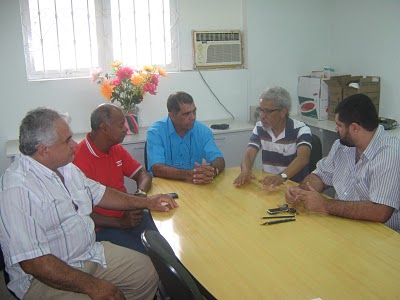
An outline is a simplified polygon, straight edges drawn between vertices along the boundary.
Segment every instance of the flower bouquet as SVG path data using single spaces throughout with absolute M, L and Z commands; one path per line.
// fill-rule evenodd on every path
M 96 82 L 100 85 L 100 92 L 107 100 L 113 102 L 118 101 L 122 109 L 126 115 L 132 115 L 127 119 L 128 133 L 138 133 L 137 115 L 136 110 L 137 109 L 136 105 L 142 102 L 144 96 L 148 93 L 156 96 L 156 90 L 158 86 L 160 75 L 166 78 L 167 74 L 164 69 L 148 65 L 139 70 L 124 66 L 121 61 L 116 61 L 111 64 L 113 69 L 111 74 L 105 73 L 105 76 L 101 75 L 104 71 L 101 69 L 95 69 L 91 71 L 90 79 L 93 83 Z

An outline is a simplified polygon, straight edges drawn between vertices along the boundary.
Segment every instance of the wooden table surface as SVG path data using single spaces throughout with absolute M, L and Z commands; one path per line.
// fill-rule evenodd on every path
M 382 224 L 362 221 L 355 221 L 306 211 L 301 207 L 296 207 L 299 212 L 296 221 L 266 226 L 259 226 L 264 221 L 259 218 L 268 215 L 265 210 L 284 203 L 285 187 L 294 183 L 288 182 L 276 191 L 266 190 L 255 180 L 240 188 L 234 187 L 232 183 L 241 170 L 238 168 L 230 168 L 220 174 L 214 182 L 208 185 L 195 185 L 183 182 L 157 178 L 153 180 L 152 194 L 174 192 L 179 193 L 178 208 L 166 213 L 151 212 L 159 230 L 170 243 L 177 256 L 190 272 L 218 299 L 364 299 L 400 299 L 400 235 Z M 256 179 L 260 179 L 267 174 L 255 170 Z

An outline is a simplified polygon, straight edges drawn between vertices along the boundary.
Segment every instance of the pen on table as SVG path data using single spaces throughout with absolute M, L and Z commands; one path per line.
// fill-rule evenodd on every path
M 270 221 L 260 224 L 261 225 L 271 225 L 281 223 L 292 221 L 294 221 L 297 219 L 293 218 L 288 218 L 284 219 L 272 221 Z
M 263 219 L 269 219 L 284 218 L 293 218 L 296 216 L 294 215 L 286 215 L 284 216 L 265 216 L 260 218 Z

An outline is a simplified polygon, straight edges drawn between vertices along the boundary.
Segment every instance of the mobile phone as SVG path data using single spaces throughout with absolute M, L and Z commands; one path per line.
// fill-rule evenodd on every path
M 276 214 L 282 212 L 283 212 L 285 211 L 281 209 L 283 208 L 275 208 L 273 209 L 269 209 L 268 208 L 267 213 L 272 214 Z
M 177 193 L 168 193 L 165 195 L 167 195 L 175 199 L 179 198 Z

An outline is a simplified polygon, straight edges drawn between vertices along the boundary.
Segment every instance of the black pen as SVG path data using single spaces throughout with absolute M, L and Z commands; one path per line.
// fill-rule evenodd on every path
M 267 219 L 282 218 L 292 218 L 296 216 L 294 215 L 287 215 L 285 216 L 265 216 L 260 218 L 263 219 Z
M 271 225 L 281 223 L 292 221 L 294 221 L 297 219 L 293 218 L 286 218 L 286 219 L 271 221 L 266 222 L 262 224 L 259 225 Z

